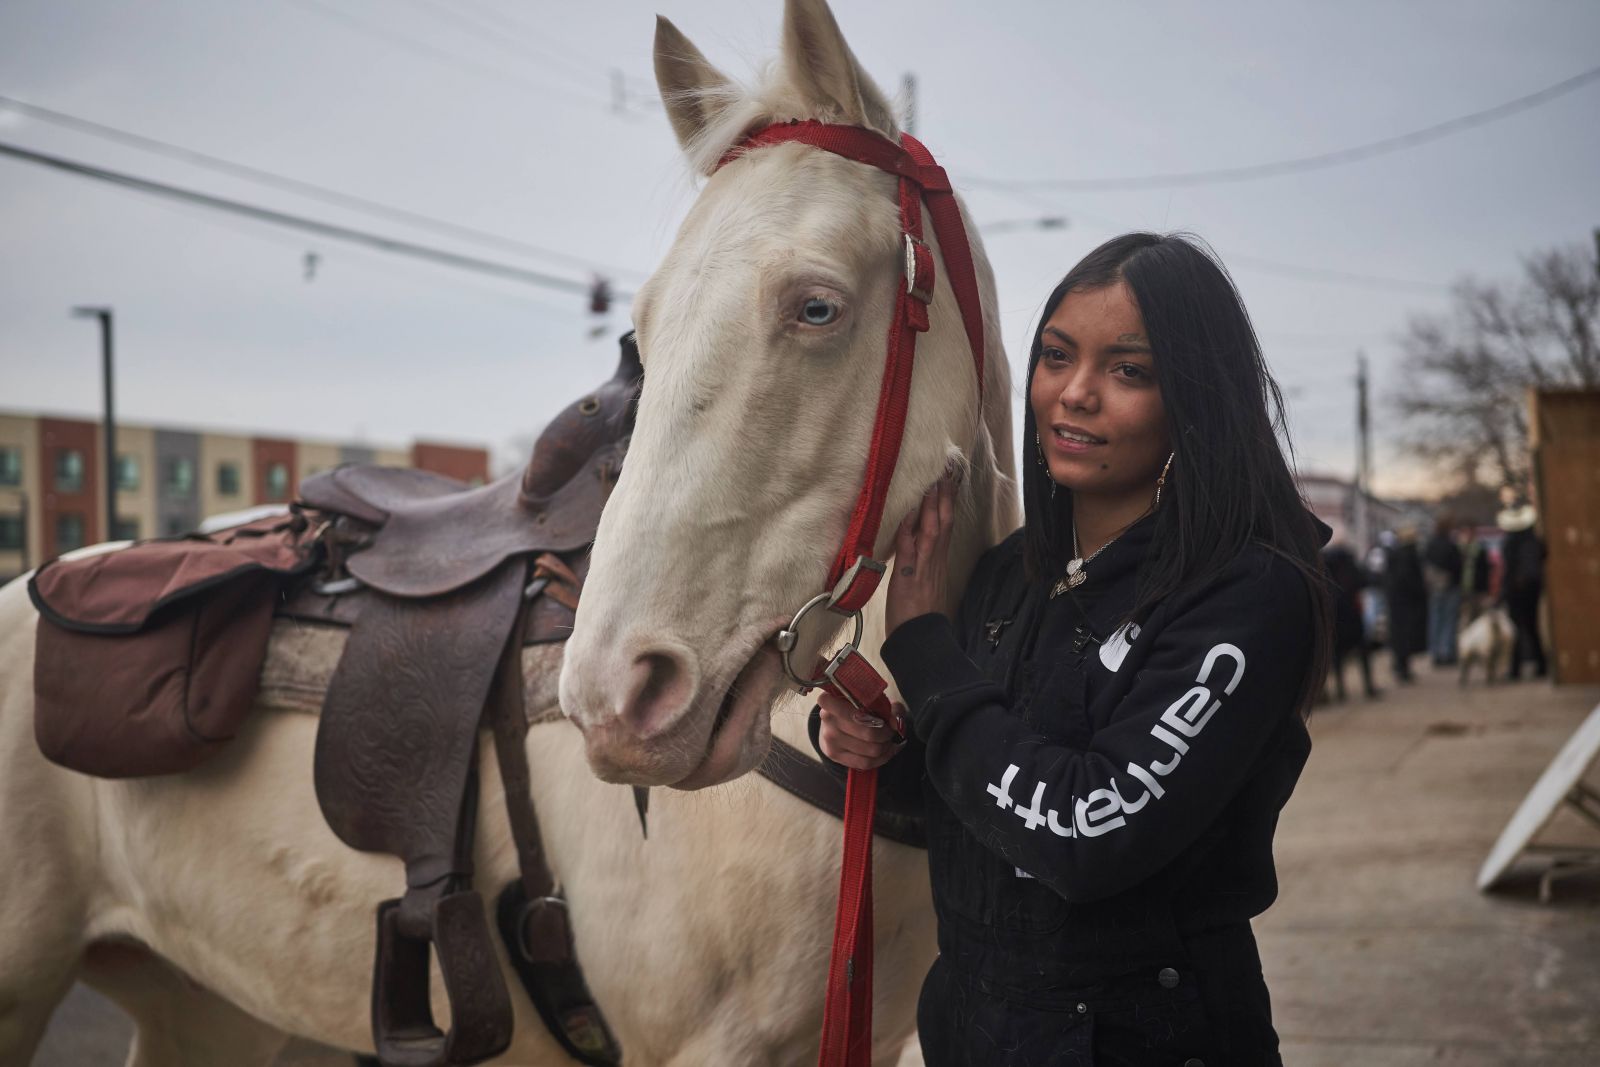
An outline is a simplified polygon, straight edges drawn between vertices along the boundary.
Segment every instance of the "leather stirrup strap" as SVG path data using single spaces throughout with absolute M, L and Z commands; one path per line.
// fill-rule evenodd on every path
M 373 980 L 373 1036 L 380 1060 L 388 1067 L 453 1067 L 489 1059 L 509 1046 L 512 1028 L 511 1001 L 499 968 L 482 966 L 494 953 L 482 898 L 471 887 L 472 832 L 477 796 L 478 735 L 496 667 L 515 631 L 526 567 L 516 559 L 449 596 L 418 602 L 376 594 L 352 631 L 328 689 L 318 730 L 314 777 L 319 804 L 331 829 L 352 848 L 392 854 L 405 861 L 406 894 L 379 905 Z M 429 955 L 437 960 L 449 1005 L 450 1029 L 444 1032 L 433 1022 Z
M 531 791 L 531 775 L 526 752 L 528 729 L 521 662 L 521 632 L 529 613 L 525 609 L 499 664 L 486 708 L 505 795 L 505 805 L 519 864 L 519 879 L 505 886 L 497 902 L 497 923 L 512 965 L 549 1031 L 571 1056 L 590 1067 L 615 1067 L 622 1061 L 622 1050 L 589 990 L 577 959 L 567 903 L 548 866 Z

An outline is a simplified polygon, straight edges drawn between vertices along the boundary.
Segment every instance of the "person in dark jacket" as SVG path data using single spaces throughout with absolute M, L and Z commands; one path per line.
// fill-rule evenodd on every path
M 1392 657 L 1392 668 L 1397 682 L 1406 683 L 1415 681 L 1410 665 L 1411 657 L 1427 649 L 1427 615 L 1428 597 L 1420 555 L 1417 548 L 1415 525 L 1405 525 L 1397 533 L 1397 542 L 1387 550 L 1384 576 L 1386 600 L 1388 608 L 1388 639 Z
M 1310 751 L 1304 714 L 1326 671 L 1330 611 L 1318 553 L 1330 532 L 1305 509 L 1275 436 L 1276 391 L 1237 293 L 1218 264 L 1186 239 L 1135 233 L 1107 242 L 1074 268 L 1051 295 L 1030 353 L 1022 483 L 1026 524 L 980 558 L 953 619 L 944 614 L 952 487 L 941 482 L 898 528 L 882 654 L 904 699 L 911 737 L 898 747 L 883 724 L 826 695 L 811 720 L 818 749 L 851 768 L 882 767 L 880 793 L 921 793 L 941 951 L 919 998 L 918 1028 L 927 1065 L 1278 1065 L 1281 1061 L 1250 921 L 1276 898 L 1272 832 Z
M 1323 559 L 1334 594 L 1333 654 L 1330 671 L 1335 683 L 1336 699 L 1342 703 L 1346 698 L 1343 671 L 1345 662 L 1353 653 L 1358 659 L 1366 699 L 1375 699 L 1381 694 L 1373 683 L 1371 660 L 1360 598 L 1362 590 L 1369 582 L 1352 549 L 1343 544 L 1332 544 L 1323 550 Z
M 1516 630 L 1508 677 L 1512 681 L 1520 680 L 1523 662 L 1530 659 L 1533 664 L 1535 678 L 1547 677 L 1548 665 L 1539 629 L 1539 606 L 1544 583 L 1545 544 L 1535 531 L 1537 516 L 1533 506 L 1518 499 L 1497 515 L 1497 523 L 1506 533 L 1501 545 L 1503 565 L 1499 602 L 1506 610 Z
M 1428 602 L 1428 647 L 1432 663 L 1436 666 L 1454 665 L 1457 661 L 1457 640 L 1462 600 L 1463 556 L 1454 536 L 1454 522 L 1452 517 L 1442 514 L 1436 520 L 1434 531 L 1423 547 L 1422 559 Z
M 1473 622 L 1490 604 L 1491 554 L 1486 544 L 1468 531 L 1463 536 L 1461 544 L 1463 559 L 1462 598 L 1468 623 Z

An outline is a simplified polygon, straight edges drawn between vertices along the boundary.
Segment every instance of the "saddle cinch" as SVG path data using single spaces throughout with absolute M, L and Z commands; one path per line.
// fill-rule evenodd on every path
M 496 922 L 515 971 L 552 1034 L 572 1057 L 589 1065 L 618 1064 L 622 1054 L 579 970 L 564 898 L 545 861 L 529 786 L 521 648 L 565 639 L 570 630 L 600 510 L 621 469 L 643 370 L 630 332 L 615 376 L 561 413 L 540 436 L 526 470 L 478 489 L 423 470 L 347 466 L 307 479 L 290 512 L 214 533 L 141 543 L 126 550 L 43 566 L 28 587 L 40 615 L 35 673 L 37 740 L 48 759 L 103 778 L 173 773 L 198 765 L 234 735 L 254 702 L 274 615 L 348 627 L 349 635 L 322 702 L 313 774 L 319 805 L 335 834 L 355 849 L 393 854 L 405 862 L 405 893 L 378 905 L 372 1008 L 373 1035 L 381 1063 L 396 1067 L 479 1063 L 507 1048 L 513 1016 L 471 870 L 480 730 L 492 730 L 520 872 L 496 900 Z M 844 787 L 818 764 L 775 739 L 760 773 L 813 806 L 842 815 Z M 876 830 L 890 839 L 924 848 L 918 817 L 881 809 Z M 446 1033 L 432 1019 L 429 955 L 437 956 L 452 1025 Z M 642 822 L 647 794 L 634 791 Z

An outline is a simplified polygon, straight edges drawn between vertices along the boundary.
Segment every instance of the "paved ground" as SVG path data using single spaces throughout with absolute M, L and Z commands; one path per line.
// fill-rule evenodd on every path
M 1507 890 L 1483 897 L 1474 888 L 1477 869 L 1511 813 L 1556 751 L 1600 698 L 1600 689 L 1552 688 L 1541 683 L 1459 690 L 1451 673 L 1423 670 L 1415 687 L 1388 687 L 1381 700 L 1320 709 L 1312 721 L 1316 750 L 1280 827 L 1276 848 L 1283 896 L 1257 926 L 1287 1067 L 1593 1067 L 1600 1062 L 1600 876 L 1559 882 L 1551 905 L 1537 903 L 1535 867 L 1524 865 Z M 128 1026 L 115 1008 L 81 986 L 60 1010 L 35 1067 L 113 1067 L 123 1062 Z M 1576 819 L 1562 817 L 1545 839 L 1600 845 L 1600 832 Z M 299 1045 L 281 1063 L 329 1065 L 347 1062 Z M 1589 779 L 1600 786 L 1600 768 Z
M 1537 903 L 1535 866 L 1521 865 L 1507 889 L 1487 897 L 1474 890 L 1478 867 L 1535 778 L 1600 698 L 1600 689 L 1552 688 L 1542 683 L 1459 689 L 1450 672 L 1424 672 L 1415 687 L 1387 689 L 1381 701 L 1320 710 L 1313 720 L 1315 746 L 1308 769 L 1281 822 L 1276 851 L 1283 895 L 1257 926 L 1286 1063 L 1295 1067 L 1397 1067 L 1420 1064 L 1592 1067 L 1600 1062 L 1600 877 L 1558 883 L 1550 906 Z M 1561 816 L 1542 840 L 1600 845 L 1600 832 L 1578 819 Z

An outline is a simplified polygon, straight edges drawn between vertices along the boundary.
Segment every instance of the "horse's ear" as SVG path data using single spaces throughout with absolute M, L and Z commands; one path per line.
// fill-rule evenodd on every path
M 782 57 L 789 81 L 818 113 L 819 118 L 868 127 L 892 137 L 897 132 L 892 110 L 882 92 L 862 69 L 845 40 L 826 0 L 786 0 Z
M 659 92 L 680 146 L 687 151 L 717 111 L 716 98 L 718 92 L 732 88 L 732 81 L 714 67 L 677 27 L 666 18 L 658 15 L 654 44 L 654 64 Z

